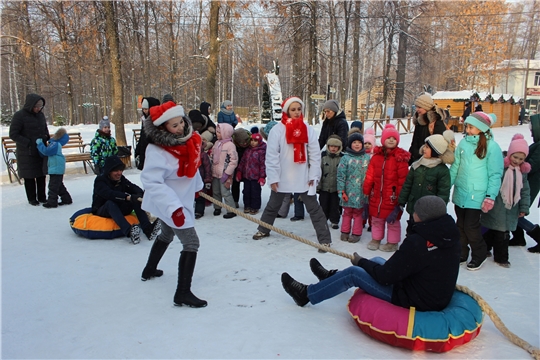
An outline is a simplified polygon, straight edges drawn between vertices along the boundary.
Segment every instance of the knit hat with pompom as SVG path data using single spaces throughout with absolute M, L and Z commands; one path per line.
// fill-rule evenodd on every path
M 519 152 L 524 153 L 527 157 L 529 153 L 529 147 L 526 140 L 525 140 L 523 135 L 518 133 L 513 136 L 508 149 L 507 156 L 509 157 L 513 154 Z
M 377 146 L 376 141 L 375 132 L 373 128 L 369 128 L 365 130 L 364 135 L 364 143 L 370 143 L 373 147 Z
M 382 132 L 381 141 L 382 145 L 384 146 L 385 141 L 390 137 L 394 137 L 397 141 L 398 145 L 400 141 L 400 135 L 399 133 L 393 124 L 387 124 Z

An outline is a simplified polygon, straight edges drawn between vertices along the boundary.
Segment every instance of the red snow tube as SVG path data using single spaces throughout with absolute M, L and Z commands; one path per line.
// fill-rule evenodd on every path
M 456 290 L 449 305 L 443 311 L 423 312 L 417 311 L 413 308 L 408 309 L 397 306 L 368 294 L 359 288 L 351 298 L 348 304 L 348 309 L 358 326 L 363 332 L 376 339 L 394 346 L 406 348 L 412 350 L 419 350 L 437 352 L 445 352 L 467 343 L 472 340 L 479 334 L 483 319 L 483 314 L 481 308 L 473 298 L 466 294 Z

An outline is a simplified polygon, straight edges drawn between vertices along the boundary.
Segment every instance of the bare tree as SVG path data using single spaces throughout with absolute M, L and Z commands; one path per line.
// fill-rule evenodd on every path
M 116 24 L 118 20 L 116 14 L 115 3 L 108 1 L 102 1 L 101 3 L 104 9 L 106 28 L 105 33 L 109 50 L 112 74 L 113 94 L 113 103 L 112 119 L 115 124 L 116 138 L 117 144 L 123 146 L 127 145 L 124 127 L 123 88 L 122 67 L 120 58 L 118 32 L 115 24 Z

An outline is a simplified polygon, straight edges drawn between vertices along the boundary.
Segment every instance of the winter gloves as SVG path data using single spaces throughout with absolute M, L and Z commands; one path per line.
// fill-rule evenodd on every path
M 185 220 L 185 216 L 183 213 L 183 208 L 178 208 L 177 210 L 173 212 L 172 217 L 173 222 L 176 226 L 180 227 L 184 225 Z
M 341 198 L 342 198 L 344 202 L 348 202 L 348 197 L 345 191 L 342 191 Z
M 394 209 L 387 218 L 386 221 L 387 223 L 392 224 L 397 220 L 397 218 L 402 211 L 403 209 L 401 205 L 396 205 Z
M 359 263 L 361 259 L 363 259 L 362 255 L 361 257 L 357 252 L 354 252 L 353 256 L 355 257 L 351 260 L 351 262 L 354 266 L 358 266 Z
M 229 175 L 225 173 L 224 172 L 220 180 L 222 184 L 223 182 L 223 184 L 226 183 L 229 179 L 230 175 Z
M 481 210 L 485 213 L 489 212 L 492 208 L 493 209 L 495 201 L 489 198 L 485 198 L 482 204 Z

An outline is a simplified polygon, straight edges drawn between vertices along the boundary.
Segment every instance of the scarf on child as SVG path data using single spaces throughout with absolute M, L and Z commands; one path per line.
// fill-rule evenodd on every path
M 200 154 L 202 141 L 200 135 L 194 131 L 189 139 L 182 144 L 168 146 L 162 145 L 160 146 L 179 160 L 179 167 L 177 173 L 179 177 L 185 176 L 189 178 L 193 178 L 198 170 L 201 160 Z
M 520 195 L 523 185 L 522 173 L 520 167 L 516 167 L 509 165 L 507 170 L 505 173 L 500 190 L 501 196 L 506 209 L 510 209 L 518 203 L 521 199 Z M 514 192 L 512 193 L 513 188 Z
M 302 113 L 299 119 L 292 119 L 288 117 L 286 113 L 282 113 L 282 119 L 281 121 L 286 128 L 286 138 L 287 144 L 293 144 L 294 148 L 294 163 L 306 163 L 306 157 L 305 144 L 308 143 L 308 130 L 306 125 L 304 122 Z
M 428 159 L 423 156 L 418 160 L 416 161 L 411 164 L 411 165 L 415 171 L 419 166 L 424 166 L 428 168 L 432 168 L 435 167 L 441 163 L 443 161 L 439 158 L 430 158 Z

